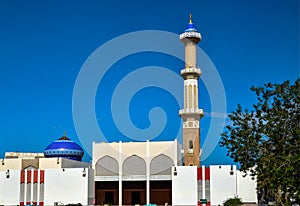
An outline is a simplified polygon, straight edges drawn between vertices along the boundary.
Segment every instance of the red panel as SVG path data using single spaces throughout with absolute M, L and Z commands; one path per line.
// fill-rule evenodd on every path
M 27 183 L 31 183 L 32 182 L 31 177 L 31 170 L 28 170 L 27 173 Z
M 21 184 L 25 182 L 25 171 L 21 171 L 21 175 L 20 182 Z
M 44 202 L 40 202 L 39 204 L 40 206 L 44 206 Z
M 40 183 L 44 183 L 44 170 L 40 170 Z
M 197 170 L 197 180 L 202 180 L 202 167 L 198 167 Z
M 210 180 L 210 168 L 209 167 L 205 167 L 205 180 Z
M 38 182 L 38 170 L 34 170 L 34 181 L 33 179 L 34 183 L 36 183 Z
M 20 206 L 24 206 L 24 202 L 20 202 Z
M 26 202 L 26 205 L 30 205 L 32 203 L 30 202 Z

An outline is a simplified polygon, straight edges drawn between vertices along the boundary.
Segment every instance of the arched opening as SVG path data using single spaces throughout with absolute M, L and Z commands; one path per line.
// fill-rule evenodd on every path
M 123 171 L 122 171 L 124 176 L 129 175 L 146 175 L 146 164 L 145 160 L 140 157 L 136 155 L 133 155 L 124 160 L 123 165 Z
M 155 179 L 150 181 L 150 201 L 155 203 L 159 205 L 164 205 L 165 203 L 172 204 L 172 184 L 171 180 L 154 180 L 157 178 L 153 178 Z M 173 160 L 169 157 L 163 154 L 161 154 L 152 159 L 150 163 L 150 174 L 155 176 L 164 175 L 171 175 L 171 171 L 172 167 L 174 164 Z
M 96 176 L 118 176 L 119 172 L 119 167 L 118 163 L 116 159 L 110 156 L 106 155 L 98 160 L 95 167 L 96 171 Z
M 118 182 L 115 177 L 119 175 L 119 165 L 116 159 L 110 156 L 106 155 L 98 160 L 95 166 L 95 171 L 96 175 L 95 179 L 97 176 L 104 177 L 108 180 L 104 181 L 97 181 L 97 179 L 96 178 L 95 187 L 95 193 L 96 203 L 97 205 L 108 204 L 117 205 L 119 201 L 118 196 L 119 191 Z
M 123 165 L 123 177 L 128 177 L 137 179 L 134 181 L 123 181 L 123 204 L 126 205 L 134 205 L 136 204 L 141 205 L 145 205 L 146 203 L 146 182 L 143 178 L 146 174 L 146 163 L 144 159 L 136 155 L 133 155 L 124 160 Z M 136 180 L 139 179 L 138 181 Z
M 153 175 L 171 175 L 171 168 L 174 164 L 172 159 L 169 157 L 163 154 L 161 154 L 152 159 L 152 160 L 150 164 L 150 174 Z

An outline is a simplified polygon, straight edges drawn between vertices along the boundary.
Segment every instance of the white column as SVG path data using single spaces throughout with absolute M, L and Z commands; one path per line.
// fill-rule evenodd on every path
M 122 141 L 119 141 L 119 206 L 122 206 L 122 164 L 123 166 L 122 161 Z
M 37 185 L 37 205 L 41 204 L 40 203 L 40 174 L 41 170 L 39 168 L 38 170 Z
M 25 176 L 24 181 L 24 203 L 26 206 L 27 198 L 26 200 L 27 194 L 27 169 L 25 169 L 24 172 Z
M 146 203 L 147 205 L 150 204 L 150 160 L 149 162 L 150 158 L 149 144 L 149 140 L 147 140 L 146 145 Z
M 202 199 L 205 199 L 205 166 L 202 166 Z
M 30 201 L 32 205 L 33 203 L 33 192 L 34 178 L 34 171 L 35 170 L 31 169 L 31 200 Z

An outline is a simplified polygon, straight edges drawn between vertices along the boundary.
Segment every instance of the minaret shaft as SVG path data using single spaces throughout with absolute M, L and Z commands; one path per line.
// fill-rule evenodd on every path
M 190 41 L 191 42 L 187 42 L 185 46 L 185 68 L 189 68 L 191 67 L 196 68 L 196 44 L 194 42 Z
M 184 108 L 178 112 L 183 121 L 183 138 L 184 160 L 184 164 L 187 166 L 191 165 L 200 167 L 200 157 L 201 153 L 200 144 L 200 119 L 203 115 L 203 110 L 198 108 L 198 79 L 201 74 L 200 68 L 197 68 L 196 57 L 196 53 L 197 43 L 201 41 L 201 35 L 195 29 L 191 19 L 189 25 L 188 23 L 188 28 L 180 35 L 180 39 L 185 45 L 185 68 L 181 70 L 181 74 L 184 80 Z
M 186 79 L 188 80 L 184 80 L 184 108 L 188 109 L 192 111 L 194 108 L 194 110 L 198 109 L 198 84 L 197 80 L 193 79 Z

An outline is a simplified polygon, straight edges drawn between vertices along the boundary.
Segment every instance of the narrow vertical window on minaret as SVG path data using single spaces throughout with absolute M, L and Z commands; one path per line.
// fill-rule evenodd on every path
M 189 149 L 193 149 L 193 141 L 191 139 L 189 142 Z

